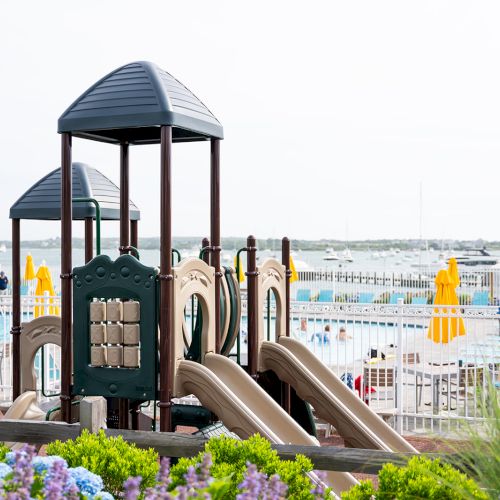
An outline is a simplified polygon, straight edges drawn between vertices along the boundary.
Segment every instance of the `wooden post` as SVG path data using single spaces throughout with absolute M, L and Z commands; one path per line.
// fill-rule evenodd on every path
M 130 244 L 130 217 L 129 194 L 129 146 L 127 142 L 120 145 L 120 249 L 120 254 L 124 254 L 128 253 L 128 248 Z M 129 425 L 129 401 L 125 398 L 119 398 L 119 427 L 122 429 L 128 429 Z
M 282 240 L 282 263 L 285 267 L 285 301 L 284 310 L 286 325 L 285 336 L 290 338 L 290 280 L 292 273 L 290 267 L 290 241 L 286 236 Z M 289 415 L 291 412 L 291 396 L 289 384 L 282 383 L 282 407 Z
M 72 138 L 70 133 L 63 133 L 61 137 L 62 145 L 61 180 L 61 297 L 61 415 L 62 421 L 71 422 L 71 404 L 72 396 L 71 391 L 72 373 L 72 248 Z
M 258 275 L 256 263 L 256 240 L 254 236 L 247 237 L 247 270 L 246 275 L 248 280 L 247 289 L 247 306 L 248 328 L 247 336 L 248 364 L 249 373 L 253 378 L 257 379 L 258 363 L 258 340 L 257 333 L 258 329 L 257 290 L 257 283 Z
M 171 166 L 172 126 L 161 126 L 161 173 L 160 188 L 161 192 L 160 211 L 160 272 L 159 276 L 160 282 L 160 316 L 159 320 L 160 336 L 160 388 L 159 392 L 160 400 L 159 404 L 160 410 L 160 430 L 165 433 L 172 430 L 171 412 L 173 387 L 172 366 L 175 361 L 172 347 L 174 333 L 172 329 L 173 309 L 172 239 L 171 208 Z
M 106 398 L 99 396 L 84 397 L 80 403 L 80 426 L 81 430 L 86 429 L 92 433 L 97 433 L 102 428 L 106 429 L 107 407 Z
M 20 261 L 20 219 L 12 219 L 12 312 L 12 325 L 11 329 L 12 339 L 12 370 L 13 392 L 13 401 L 21 394 L 21 384 L 20 380 L 21 366 L 20 341 L 21 325 L 21 306 L 20 283 L 21 278 Z
M 130 245 L 136 248 L 139 248 L 138 239 L 138 221 L 136 220 L 131 220 L 130 223 Z
M 215 322 L 215 352 L 220 355 L 222 345 L 221 344 L 220 309 L 220 292 L 222 272 L 220 266 L 221 241 L 220 240 L 220 139 L 211 139 L 211 175 L 210 182 L 211 186 L 210 195 L 211 216 L 210 227 L 210 237 L 212 248 L 210 263 L 215 269 L 215 280 L 214 284 L 215 290 L 215 302 L 214 306 Z

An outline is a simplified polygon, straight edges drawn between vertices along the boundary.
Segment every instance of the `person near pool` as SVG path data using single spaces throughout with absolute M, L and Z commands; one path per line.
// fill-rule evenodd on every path
M 324 328 L 324 332 L 319 332 L 315 333 L 312 335 L 310 340 L 311 342 L 315 340 L 315 337 L 319 342 L 323 341 L 325 343 L 329 343 L 330 339 L 330 326 L 328 323 Z
M 305 318 L 301 318 L 300 323 L 300 327 L 294 329 L 292 333 L 294 337 L 298 340 L 303 340 L 301 339 L 307 338 L 307 319 Z
M 341 341 L 345 341 L 349 339 L 352 339 L 352 336 L 347 334 L 345 327 L 341 326 L 343 327 L 340 327 L 337 337 L 338 340 Z
M 6 294 L 9 281 L 7 275 L 3 272 L 5 271 L 0 271 L 0 294 Z

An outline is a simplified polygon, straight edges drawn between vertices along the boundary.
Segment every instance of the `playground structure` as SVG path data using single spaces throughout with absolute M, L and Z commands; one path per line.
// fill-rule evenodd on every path
M 12 342 L 13 400 L 26 390 L 35 390 L 33 383 L 26 387 L 21 385 L 21 372 L 34 373 L 33 362 L 36 351 L 33 352 L 33 360 L 29 352 L 28 339 L 31 335 L 25 334 L 21 340 L 21 324 L 21 239 L 20 224 L 22 219 L 44 221 L 61 219 L 61 169 L 57 168 L 39 180 L 12 205 L 9 216 L 12 222 L 12 324 L 11 328 Z M 71 177 L 74 188 L 73 197 L 72 220 L 84 221 L 85 261 L 89 262 L 93 258 L 94 220 L 96 225 L 96 253 L 100 254 L 100 239 L 101 221 L 120 220 L 120 192 L 117 186 L 97 170 L 85 164 L 76 162 L 71 165 Z M 140 218 L 140 211 L 133 203 L 129 201 L 131 244 L 136 247 L 138 238 L 138 222 Z M 43 343 L 36 334 L 37 351 L 43 344 L 54 343 L 60 346 L 62 342 L 53 342 L 46 339 Z M 25 325 L 24 330 L 37 331 L 32 323 L 31 327 Z M 60 318 L 54 318 L 51 323 L 60 324 Z M 52 324 L 51 333 L 56 328 Z
M 282 260 L 270 259 L 256 266 L 256 239 L 251 235 L 244 250 L 247 254 L 247 279 L 248 357 L 246 370 L 227 357 L 237 339 L 241 303 L 234 271 L 220 266 L 220 142 L 223 137 L 222 126 L 198 98 L 172 76 L 151 63 L 141 62 L 126 65 L 105 76 L 74 102 L 61 116 L 58 127 L 62 143 L 60 216 L 61 222 L 61 393 L 61 414 L 64 421 L 71 422 L 73 398 L 84 395 L 97 395 L 119 399 L 119 428 L 127 429 L 130 424 L 129 414 L 137 414 L 141 402 L 159 399 L 160 431 L 173 431 L 173 398 L 193 394 L 231 430 L 243 438 L 257 432 L 276 443 L 320 445 L 314 436 L 314 424 L 297 414 L 297 409 L 312 404 L 317 415 L 333 425 L 349 446 L 395 451 L 415 451 L 304 346 L 290 338 L 290 241 L 283 238 Z M 120 256 L 113 262 L 108 256 L 87 254 L 85 266 L 72 266 L 72 136 L 118 145 L 120 150 Z M 210 140 L 210 240 L 204 240 L 201 257 L 184 259 L 174 266 L 171 227 L 171 155 L 173 143 Z M 129 201 L 129 145 L 160 144 L 161 181 L 160 270 L 143 265 L 137 257 L 137 232 L 131 237 L 131 213 Z M 29 373 L 21 377 L 20 360 L 24 354 L 19 349 L 20 317 L 15 316 L 12 332 L 17 346 L 14 350 L 15 396 L 34 385 Z M 264 302 L 271 290 L 276 302 L 276 343 L 265 340 Z M 349 473 L 333 472 L 327 477 L 338 494 L 357 482 Z M 19 218 L 13 218 L 13 241 L 17 241 L 13 285 L 19 289 L 20 277 L 19 248 Z M 197 301 L 196 323 L 189 337 L 186 321 L 186 306 L 194 295 Z M 87 230 L 96 214 L 92 211 L 85 216 Z M 91 229 L 86 232 L 86 248 L 92 247 Z M 137 429 L 137 419 L 132 418 L 132 427 Z M 17 289 L 13 300 L 20 300 Z M 34 349 L 25 356 L 32 359 Z M 191 322 L 196 310 L 191 307 Z

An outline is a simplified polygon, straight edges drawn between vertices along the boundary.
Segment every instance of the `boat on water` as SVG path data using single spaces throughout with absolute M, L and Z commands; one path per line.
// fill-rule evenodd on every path
M 466 249 L 463 255 L 457 256 L 455 257 L 458 265 L 471 266 L 492 266 L 498 264 L 499 258 L 491 255 L 484 247 L 482 248 L 472 248 Z M 447 263 L 450 262 L 448 258 Z
M 343 261 L 349 262 L 353 262 L 354 260 L 352 256 L 352 254 L 349 248 L 346 248 L 342 253 L 341 257 Z
M 323 258 L 323 260 L 328 261 L 336 261 L 340 260 L 340 258 L 333 248 L 327 248 L 325 252 L 326 254 Z
M 5 253 L 7 249 L 5 244 L 1 244 L 0 247 L 0 251 L 1 253 Z

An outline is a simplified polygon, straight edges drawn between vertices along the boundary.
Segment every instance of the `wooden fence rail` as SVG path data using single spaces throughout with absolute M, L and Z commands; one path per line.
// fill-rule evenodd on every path
M 397 465 L 404 465 L 408 459 L 415 454 L 409 453 L 395 453 L 376 450 L 292 445 L 272 445 L 282 459 L 294 459 L 295 455 L 300 453 L 310 458 L 314 465 L 315 469 L 348 472 L 360 472 L 376 474 L 385 463 L 391 462 Z M 23 442 L 40 445 L 47 444 L 57 439 L 62 440 L 75 439 L 87 425 L 56 422 L 13 420 L 5 420 L 0 420 L 0 441 Z M 107 436 L 116 436 L 121 435 L 123 439 L 142 448 L 154 448 L 161 456 L 180 457 L 190 457 L 203 450 L 206 442 L 205 438 L 179 433 L 164 433 L 144 431 L 105 429 Z M 431 458 L 440 458 L 446 461 L 452 460 L 452 455 L 438 454 L 427 454 Z

